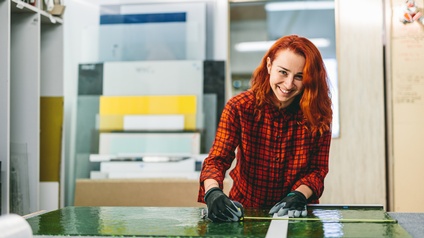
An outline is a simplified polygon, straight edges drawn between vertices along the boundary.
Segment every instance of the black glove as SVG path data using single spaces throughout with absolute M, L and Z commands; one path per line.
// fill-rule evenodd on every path
M 230 200 L 222 191 L 220 188 L 216 187 L 209 189 L 205 195 L 204 200 L 206 201 L 208 210 L 207 217 L 214 222 L 218 222 L 237 221 L 243 220 L 244 214 L 244 210 L 242 205 L 238 202 Z
M 269 212 L 269 214 L 273 214 L 277 212 L 278 212 L 278 216 L 283 216 L 287 214 L 288 214 L 289 217 L 297 217 L 304 216 L 304 218 L 307 214 L 307 208 L 306 210 L 307 201 L 306 197 L 300 192 L 296 191 L 292 191 L 284 198 L 279 202 L 273 206 Z

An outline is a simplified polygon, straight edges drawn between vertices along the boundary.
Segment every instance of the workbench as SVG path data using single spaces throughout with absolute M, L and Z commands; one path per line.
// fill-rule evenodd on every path
M 109 236 L 122 237 L 127 236 L 138 237 L 267 237 L 267 231 L 273 221 L 271 216 L 267 214 L 268 210 L 258 209 L 245 209 L 245 217 L 251 217 L 240 222 L 220 223 L 213 223 L 201 217 L 203 208 L 199 207 L 105 207 L 71 206 L 57 210 L 38 214 L 26 218 L 32 229 L 34 237 L 105 237 Z M 308 220 L 287 220 L 288 224 L 287 232 L 282 229 L 281 237 L 411 237 L 405 229 L 398 223 L 380 206 L 318 205 L 320 206 L 308 206 Z

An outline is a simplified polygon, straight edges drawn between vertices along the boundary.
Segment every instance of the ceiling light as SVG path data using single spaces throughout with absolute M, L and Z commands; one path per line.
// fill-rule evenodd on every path
M 265 10 L 268 11 L 284 11 L 305 10 L 319 10 L 334 9 L 334 1 L 293 1 L 291 2 L 277 2 L 269 3 L 265 4 Z
M 258 41 L 256 42 L 243 42 L 235 44 L 235 50 L 241 52 L 264 51 L 265 51 L 269 49 L 271 47 L 274 42 L 275 41 Z
M 236 51 L 241 52 L 249 52 L 262 51 L 264 52 L 268 50 L 275 42 L 276 41 L 257 41 L 253 42 L 246 42 L 236 43 L 234 47 Z M 323 38 L 313 38 L 309 39 L 316 47 L 321 48 L 327 47 L 330 46 L 330 40 Z

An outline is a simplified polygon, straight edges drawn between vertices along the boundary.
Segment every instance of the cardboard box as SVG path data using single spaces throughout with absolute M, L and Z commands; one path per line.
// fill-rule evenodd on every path
M 201 207 L 206 205 L 197 201 L 198 189 L 199 183 L 197 179 L 191 179 L 166 178 L 162 179 L 77 179 L 76 184 L 74 206 L 144 206 L 167 207 Z M 224 180 L 224 191 L 227 195 L 232 185 L 231 180 Z
M 64 13 L 65 9 L 65 6 L 63 5 L 55 4 L 52 10 L 48 12 L 51 14 L 55 16 L 60 16 Z

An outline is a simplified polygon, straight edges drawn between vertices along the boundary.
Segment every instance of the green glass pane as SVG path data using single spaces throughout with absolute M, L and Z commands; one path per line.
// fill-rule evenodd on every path
M 208 222 L 201 218 L 201 208 L 181 207 L 66 207 L 61 209 L 36 216 L 27 219 L 33 230 L 33 235 L 74 236 L 131 236 L 135 237 L 148 236 L 173 237 L 253 237 L 265 237 L 271 220 L 253 220 L 247 219 L 243 222 L 221 223 Z M 350 223 L 328 222 L 325 218 L 382 219 L 392 220 L 382 209 L 309 208 L 308 217 L 325 219 L 321 221 L 289 221 L 287 237 L 410 237 L 406 231 L 397 223 L 364 223 L 360 222 Z M 245 215 L 251 217 L 269 217 L 266 210 L 246 209 Z

